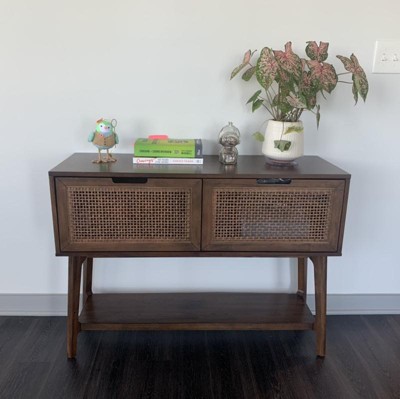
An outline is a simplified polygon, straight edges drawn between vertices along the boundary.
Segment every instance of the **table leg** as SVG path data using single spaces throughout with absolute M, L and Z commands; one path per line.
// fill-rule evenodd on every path
M 326 350 L 326 320 L 327 298 L 327 256 L 313 256 L 311 259 L 314 265 L 315 298 L 316 312 L 314 329 L 316 333 L 316 338 L 317 356 L 324 357 Z
M 83 300 L 84 304 L 88 298 L 89 297 L 93 294 L 92 290 L 92 286 L 93 264 L 93 258 L 87 257 L 89 258 L 86 258 L 83 264 L 83 292 L 84 296 Z
M 298 288 L 297 295 L 302 298 L 302 299 L 305 304 L 307 297 L 307 261 L 308 257 L 299 257 L 298 260 Z
M 67 354 L 68 358 L 74 358 L 76 355 L 78 334 L 80 330 L 79 315 L 79 301 L 80 291 L 81 273 L 83 258 L 76 256 L 69 256 L 68 273 L 69 273 L 68 284 L 68 306 L 67 329 Z

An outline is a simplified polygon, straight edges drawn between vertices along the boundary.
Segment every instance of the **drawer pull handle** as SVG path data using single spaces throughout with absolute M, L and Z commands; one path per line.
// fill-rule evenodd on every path
M 260 178 L 256 180 L 257 182 L 257 184 L 290 184 L 292 180 L 289 178 Z
M 113 183 L 132 184 L 142 184 L 147 183 L 148 179 L 143 177 L 112 177 L 112 179 Z

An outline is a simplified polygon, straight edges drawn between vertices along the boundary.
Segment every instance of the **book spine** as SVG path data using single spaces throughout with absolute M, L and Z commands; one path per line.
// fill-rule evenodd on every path
M 172 158 L 168 157 L 164 158 L 146 157 L 133 157 L 133 164 L 174 164 L 197 165 L 202 165 L 203 163 L 203 158 Z
M 185 140 L 157 140 L 139 139 L 135 142 L 134 151 L 135 156 L 146 157 L 163 157 L 186 158 L 202 158 L 202 143 L 201 139 Z

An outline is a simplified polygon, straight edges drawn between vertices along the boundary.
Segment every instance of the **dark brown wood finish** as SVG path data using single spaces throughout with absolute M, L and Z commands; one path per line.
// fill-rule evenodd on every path
M 305 303 L 307 296 L 307 258 L 303 258 L 299 257 L 298 260 L 298 288 L 297 295 L 302 298 L 302 299 Z
M 350 178 L 346 178 L 345 180 L 344 195 L 344 199 L 342 208 L 341 212 L 340 223 L 340 227 L 338 231 L 339 232 L 338 245 L 338 253 L 342 254 L 342 249 L 344 233 L 344 229 L 346 218 L 347 208 L 348 204 L 348 200 L 350 185 Z
M 76 357 L 77 337 L 80 330 L 206 330 L 315 329 L 318 356 L 325 357 L 326 329 L 326 280 L 327 256 L 340 256 L 341 252 L 350 178 L 349 174 L 318 157 L 302 157 L 297 167 L 281 168 L 266 166 L 264 157 L 252 156 L 241 156 L 236 167 L 219 164 L 217 156 L 205 156 L 204 166 L 166 165 L 133 165 L 131 156 L 127 154 L 116 155 L 118 161 L 114 164 L 97 165 L 91 162 L 92 154 L 75 154 L 49 172 L 57 255 L 69 256 L 69 287 L 67 340 L 68 358 Z M 188 257 L 298 257 L 298 294 L 277 295 L 204 293 L 198 294 L 92 294 L 93 257 Z M 158 240 L 148 236 L 137 239 L 136 230 L 132 233 L 129 225 L 151 208 L 151 201 L 163 200 L 164 190 L 181 190 L 184 198 L 190 186 L 190 211 L 183 226 L 190 226 L 190 234 L 177 240 L 167 223 L 165 236 Z M 102 195 L 111 197 L 108 208 L 115 212 L 109 226 L 103 223 L 102 231 L 98 231 L 95 213 L 86 212 L 91 205 L 83 192 L 92 191 L 94 199 Z M 307 257 L 312 258 L 315 279 L 316 311 L 315 319 L 310 313 L 305 301 L 307 290 Z M 256 201 L 249 212 L 245 197 L 241 210 L 235 206 L 237 199 L 249 192 L 263 204 L 264 210 L 269 216 L 265 218 L 258 217 Z M 136 190 L 142 191 L 158 192 L 140 208 Z M 78 315 L 80 281 L 83 261 L 83 284 L 84 302 L 80 319 Z M 182 217 L 172 206 L 167 215 Z M 154 217 L 164 217 L 163 207 L 154 212 Z M 119 219 L 125 226 L 120 238 Z M 100 214 L 109 217 L 105 208 Z M 70 203 L 76 196 L 77 206 Z M 229 203 L 224 210 L 224 197 Z M 297 200 L 306 201 L 304 207 Z M 116 198 L 125 197 L 124 203 Z M 234 215 L 236 220 L 228 225 Z M 225 187 L 229 193 L 225 196 Z
M 112 398 L 149 399 L 365 399 L 397 399 L 400 395 L 400 315 L 344 315 L 328 317 L 327 351 L 329 355 L 322 359 L 314 358 L 315 339 L 312 331 L 135 331 L 112 332 L 94 331 L 80 335 L 79 358 L 75 361 L 65 361 L 66 317 L 0 316 L 0 398 L 75 399 L 108 399 Z
M 237 165 L 222 165 L 218 160 L 218 156 L 210 155 L 204 156 L 204 165 L 132 165 L 132 154 L 116 154 L 117 163 L 97 164 L 92 163 L 93 153 L 75 153 L 48 172 L 50 176 L 81 177 L 99 177 L 128 176 L 188 178 L 243 178 L 266 177 L 302 178 L 337 179 L 350 179 L 350 174 L 317 156 L 305 156 L 299 159 L 297 167 L 276 167 L 267 165 L 263 156 L 245 155 L 239 157 Z
M 88 298 L 89 297 L 93 295 L 92 287 L 93 265 L 93 258 L 86 258 L 83 264 L 83 292 L 84 296 L 83 300 L 85 304 Z
M 55 178 L 49 176 L 50 191 L 51 205 L 52 210 L 53 226 L 55 245 L 56 252 L 57 254 L 61 252 L 60 246 L 59 227 L 58 215 L 57 198 L 55 183 Z
M 111 253 L 122 251 L 191 251 L 200 249 L 201 205 L 201 179 L 147 179 L 143 182 L 135 183 L 115 182 L 110 178 L 55 178 L 57 195 L 59 225 L 60 247 L 63 252 L 78 251 L 84 252 L 99 251 Z M 136 218 L 141 218 L 148 213 L 151 206 L 147 197 L 152 196 L 150 201 L 161 202 L 165 191 L 169 189 L 179 192 L 190 191 L 191 212 L 187 219 L 182 220 L 182 215 L 177 215 L 173 208 L 169 209 L 162 209 L 158 208 L 158 212 L 168 213 L 171 222 L 185 228 L 184 224 L 190 221 L 190 235 L 184 240 L 173 237 L 165 237 L 161 240 L 156 238 L 132 239 L 125 239 L 117 240 L 118 236 L 107 240 L 103 239 L 98 240 L 85 237 L 81 240 L 75 240 L 71 239 L 73 227 L 71 215 L 74 205 L 69 196 L 69 189 L 77 191 L 77 196 L 82 195 L 78 190 L 87 190 L 89 187 L 94 192 L 103 190 L 103 196 L 93 208 L 90 214 L 82 208 L 82 204 L 78 204 L 78 215 L 83 213 L 81 220 L 75 222 L 87 223 L 89 231 L 93 218 L 100 220 L 108 215 L 114 215 L 116 220 L 121 224 L 127 220 L 135 225 L 135 220 L 130 221 L 132 214 L 136 212 Z M 144 191 L 142 203 L 116 203 L 111 205 L 115 197 L 122 198 L 119 194 L 123 194 L 125 189 L 132 193 Z M 119 226 L 115 222 L 104 227 L 110 229 L 117 236 Z M 109 207 L 104 209 L 101 203 L 108 198 Z M 158 213 L 150 217 L 157 219 L 160 215 Z M 154 223 L 154 220 L 148 221 Z
M 80 288 L 82 264 L 85 258 L 77 257 L 69 257 L 69 268 L 68 291 L 68 307 L 67 330 L 67 354 L 68 358 L 74 358 L 76 355 L 78 333 L 80 332 L 80 325 L 78 317 L 79 313 L 79 304 Z
M 315 317 L 315 324 L 314 328 L 316 332 L 316 337 L 317 355 L 321 357 L 325 357 L 326 347 L 326 320 L 327 298 L 327 257 L 321 256 L 311 256 L 311 259 L 314 265 L 315 298 L 315 304 L 316 308 Z
M 227 251 L 231 252 L 242 251 L 260 251 L 264 250 L 288 254 L 292 252 L 315 253 L 324 252 L 334 254 L 338 253 L 340 230 L 340 222 L 342 214 L 344 196 L 345 180 L 293 179 L 290 184 L 259 184 L 258 179 L 203 179 L 203 226 L 202 249 L 206 251 Z M 298 212 L 292 211 L 295 204 L 294 198 L 295 194 L 303 195 L 313 191 L 329 193 L 330 200 L 329 213 L 326 218 L 327 237 L 321 240 L 296 238 L 290 239 L 268 238 L 255 240 L 251 238 L 216 239 L 215 234 L 218 227 L 215 222 L 216 214 L 215 192 L 219 191 L 233 192 L 229 200 L 235 200 L 235 194 L 245 196 L 248 191 L 258 194 L 255 197 L 259 204 L 264 199 L 268 200 L 270 195 L 277 197 L 275 208 L 283 208 L 286 200 L 287 214 L 294 212 L 292 223 L 296 223 L 299 218 Z M 248 200 L 242 202 L 242 209 L 235 208 L 236 214 L 241 212 L 245 214 L 250 205 L 250 195 Z M 261 220 L 263 215 L 257 213 L 254 217 L 255 221 Z M 227 214 L 225 223 L 229 223 L 231 215 Z M 312 217 L 316 217 L 319 209 L 312 213 Z M 306 206 L 313 207 L 312 203 L 307 203 Z M 280 224 L 286 221 L 281 219 Z M 286 199 L 292 195 L 292 199 Z
M 281 330 L 304 330 L 313 328 L 314 319 L 308 308 L 304 306 L 303 301 L 294 294 L 223 293 L 163 293 L 161 294 L 96 294 L 89 299 L 83 310 L 79 319 L 83 330 Z

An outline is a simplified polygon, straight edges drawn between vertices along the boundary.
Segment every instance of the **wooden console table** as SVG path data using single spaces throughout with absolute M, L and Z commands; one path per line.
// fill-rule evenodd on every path
M 132 165 L 132 155 L 124 154 L 116 155 L 118 162 L 111 164 L 92 164 L 93 154 L 80 154 L 73 155 L 49 172 L 56 255 L 69 257 L 67 342 L 68 358 L 76 357 L 78 332 L 86 330 L 316 330 L 316 355 L 325 356 L 326 318 L 327 256 L 339 256 L 341 252 L 350 178 L 349 174 L 318 157 L 310 156 L 302 157 L 295 168 L 279 168 L 267 166 L 263 156 L 240 156 L 237 166 L 225 166 L 219 163 L 217 156 L 205 156 L 204 165 Z M 294 257 L 298 259 L 298 292 L 291 294 L 230 293 L 92 294 L 93 257 Z M 311 259 L 314 266 L 316 310 L 315 318 L 306 304 L 307 284 L 307 258 Z M 79 316 L 80 288 L 83 273 L 83 310 Z

